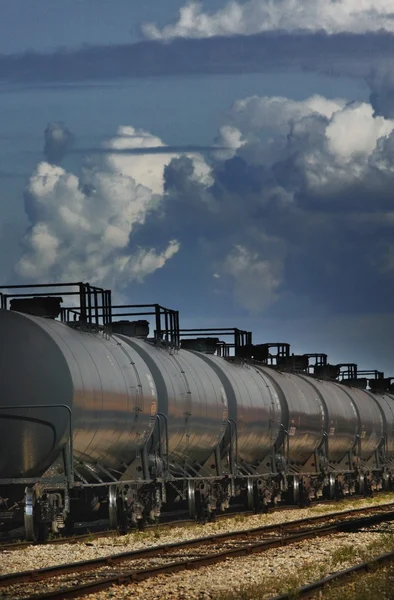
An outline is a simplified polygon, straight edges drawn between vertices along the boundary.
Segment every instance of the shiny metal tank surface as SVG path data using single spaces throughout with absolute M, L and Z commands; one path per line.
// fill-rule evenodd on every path
M 384 422 L 384 427 L 385 447 L 387 454 L 388 459 L 394 459 L 394 396 L 390 394 L 386 394 L 382 395 L 378 394 L 374 395 L 374 399 L 379 405 L 383 414 Z
M 346 454 L 352 450 L 356 442 L 359 428 L 359 423 L 357 411 L 351 398 L 344 386 L 335 386 L 330 382 L 309 378 L 307 376 L 299 375 L 314 387 L 319 394 L 324 403 L 326 419 L 326 428 L 325 433 L 327 437 L 328 455 L 329 462 L 339 462 Z
M 272 383 L 262 370 L 254 366 L 235 364 L 213 355 L 201 355 L 208 365 L 219 375 L 227 395 L 229 404 L 229 416 L 237 422 L 238 444 L 238 458 L 246 463 L 255 464 L 264 459 L 271 450 L 277 439 L 280 431 L 282 410 L 278 394 Z
M 149 439 L 153 432 L 157 409 L 157 393 L 148 368 L 139 355 L 133 352 L 120 340 L 114 336 L 109 337 L 100 333 L 91 333 L 75 331 L 69 327 L 50 320 L 47 325 L 52 334 L 62 336 L 58 343 L 66 359 L 71 373 L 74 386 L 73 412 L 74 430 L 74 455 L 80 460 L 98 462 L 107 468 L 122 469 L 122 465 L 130 463 L 136 453 Z
M 106 339 L 102 335 L 77 331 L 59 322 L 0 309 L 0 330 L 2 335 L 0 349 L 0 477 L 41 476 L 53 462 L 66 442 L 68 435 L 69 418 L 67 409 L 55 405 L 66 405 L 72 412 L 74 439 L 74 455 L 77 459 L 100 462 L 104 467 L 118 469 L 123 462 L 130 462 L 134 454 L 151 435 L 156 413 L 156 391 L 147 367 L 138 355 L 133 355 L 121 340 Z M 5 408 L 29 405 L 27 409 Z
M 203 355 L 183 350 L 172 352 L 135 338 L 119 335 L 118 337 L 143 358 L 149 368 L 157 389 L 159 411 L 168 417 L 168 446 L 170 462 L 183 468 L 190 466 L 198 467 L 197 463 L 203 464 L 223 438 L 227 421 L 227 399 L 225 391 L 218 376 L 202 359 Z
M 267 367 L 258 367 L 275 386 L 282 403 L 287 405 L 286 422 L 282 422 L 288 434 L 288 456 L 290 463 L 301 465 L 305 463 L 322 442 L 325 428 L 325 415 L 323 402 L 316 388 L 303 378 L 293 374 L 281 372 Z M 287 455 L 286 440 L 283 452 Z
M 362 460 L 368 460 L 378 448 L 383 438 L 383 415 L 374 395 L 360 389 L 348 387 L 346 390 L 356 407 L 358 413 L 360 425 L 359 434 L 359 455 Z M 339 387 L 341 384 L 332 384 Z

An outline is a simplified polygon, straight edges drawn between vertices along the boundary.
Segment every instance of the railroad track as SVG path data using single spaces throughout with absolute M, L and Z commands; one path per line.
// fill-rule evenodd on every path
M 23 549 L 34 545 L 38 545 L 42 546 L 49 545 L 77 544 L 81 542 L 84 542 L 103 537 L 107 537 L 120 536 L 121 534 L 116 530 L 99 528 L 101 529 L 93 531 L 88 530 L 86 533 L 78 534 L 73 534 L 69 536 L 63 535 L 43 542 L 37 543 L 16 539 L 14 541 L 3 543 L 0 540 L 0 556 L 2 551 L 11 551 Z M 145 526 L 144 530 L 154 530 L 158 528 L 162 529 L 178 527 L 184 527 L 197 524 L 196 520 L 189 519 L 175 519 L 171 521 L 162 521 L 156 524 L 150 524 Z M 222 520 L 226 518 L 231 519 L 241 515 L 246 516 L 253 514 L 253 511 L 243 511 L 245 512 L 224 513 L 216 516 L 216 520 Z M 137 529 L 131 529 L 130 533 L 139 531 Z M 280 507 L 282 511 L 285 507 Z
M 30 571 L 9 574 L 0 577 L 0 598 L 18 600 L 75 598 L 109 588 L 114 585 L 141 581 L 165 573 L 170 573 L 214 564 L 230 558 L 234 558 L 292 544 L 306 539 L 324 536 L 345 531 L 353 531 L 382 522 L 394 520 L 394 503 L 311 517 L 276 525 L 262 526 L 243 531 L 229 532 L 181 542 L 149 547 L 143 549 L 115 554 L 91 560 L 61 565 Z
M 394 562 L 394 552 L 389 552 L 378 556 L 368 561 L 365 561 L 347 569 L 338 571 L 322 579 L 300 587 L 290 592 L 277 595 L 268 600 L 292 600 L 295 598 L 308 597 L 312 597 L 315 592 L 318 592 L 330 584 L 349 579 L 358 574 L 367 573 L 373 570 Z

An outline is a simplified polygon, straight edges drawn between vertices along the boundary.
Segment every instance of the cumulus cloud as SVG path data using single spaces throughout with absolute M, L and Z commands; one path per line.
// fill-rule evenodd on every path
M 106 160 L 110 171 L 117 173 L 126 173 L 132 179 L 141 185 L 151 189 L 153 193 L 160 194 L 163 192 L 163 169 L 171 160 L 176 154 L 158 155 L 150 155 L 148 159 L 145 155 L 139 156 L 133 156 L 131 161 L 127 154 L 117 154 L 117 150 L 125 150 L 136 148 L 147 148 L 145 149 L 160 147 L 164 148 L 165 145 L 160 138 L 142 130 L 137 131 L 134 127 L 118 127 L 117 136 L 109 140 L 103 144 L 103 148 L 109 152 Z M 116 151 L 111 155 L 111 150 Z
M 329 100 L 317 94 L 303 101 L 297 101 L 281 97 L 249 97 L 234 103 L 230 116 L 247 140 L 255 139 L 256 131 L 286 136 L 288 147 L 295 144 L 299 147 L 301 140 L 308 146 L 309 150 L 316 151 L 320 140 L 324 144 L 324 150 L 339 163 L 349 161 L 361 155 L 366 159 L 371 155 L 380 139 L 386 139 L 394 129 L 394 120 L 384 118 L 375 114 L 372 106 L 368 103 L 348 102 L 343 99 Z
M 305 117 L 312 114 L 317 114 L 330 119 L 334 113 L 341 110 L 346 104 L 345 99 L 337 99 L 333 100 L 327 99 L 319 95 L 314 95 L 303 101 L 297 101 L 283 97 L 265 97 L 253 96 L 242 99 L 235 102 L 232 108 L 232 117 L 243 131 L 251 132 L 258 129 L 272 130 L 277 133 L 287 133 L 292 123 L 299 122 Z
M 169 239 L 161 249 L 133 244 L 133 236 L 136 230 L 144 225 L 149 215 L 160 207 L 163 195 L 163 177 L 164 169 L 176 155 L 169 154 L 140 156 L 112 154 L 110 149 L 165 146 L 162 140 L 144 131 L 128 127 L 120 127 L 115 136 L 104 143 L 107 152 L 99 163 L 89 162 L 78 175 L 67 171 L 60 166 L 44 162 L 39 164 L 29 180 L 25 196 L 26 209 L 31 225 L 23 241 L 23 252 L 16 270 L 24 278 L 36 281 L 43 280 L 86 280 L 120 289 L 127 286 L 131 280 L 141 281 L 148 275 L 161 268 L 179 251 L 180 245 L 176 239 Z M 198 154 L 192 154 L 188 157 L 193 166 L 191 177 L 199 181 L 209 180 L 209 168 Z
M 249 35 L 270 31 L 293 31 L 297 30 L 318 31 L 323 30 L 330 34 L 341 32 L 363 33 L 383 30 L 394 33 L 394 19 L 393 6 L 391 0 L 275 0 L 248 0 L 242 3 L 234 0 L 230 0 L 223 8 L 215 12 L 205 12 L 201 2 L 189 2 L 180 9 L 178 21 L 161 29 L 151 22 L 142 26 L 143 32 L 148 39 L 167 40 L 180 37 L 185 38 L 207 38 L 216 36 Z
M 214 293 L 209 302 L 228 300 L 230 294 L 237 306 L 250 313 L 291 310 L 301 316 L 305 313 L 325 314 L 329 310 L 361 311 L 373 304 L 376 310 L 387 310 L 388 295 L 374 292 L 391 281 L 394 271 L 393 248 L 394 218 L 394 120 L 377 115 L 370 104 L 351 102 L 341 98 L 332 100 L 316 95 L 301 101 L 280 97 L 250 97 L 238 100 L 227 113 L 228 120 L 213 141 L 218 145 L 210 165 L 197 152 L 171 152 L 143 155 L 127 154 L 134 148 L 166 148 L 163 141 L 150 133 L 122 126 L 115 136 L 103 144 L 105 154 L 91 157 L 80 173 L 72 173 L 60 166 L 45 162 L 40 164 L 30 178 L 26 192 L 26 209 L 31 225 L 25 237 L 22 256 L 17 268 L 22 277 L 33 279 L 84 279 L 118 289 L 132 281 L 139 281 L 163 266 L 182 248 L 186 260 L 177 262 L 178 276 L 197 304 L 205 293 L 204 277 Z
M 47 162 L 54 164 L 59 164 L 62 160 L 70 148 L 73 140 L 73 136 L 63 122 L 50 122 L 45 130 L 44 135 L 45 140 L 44 147 L 44 154 Z
M 272 260 L 262 257 L 259 252 L 255 252 L 238 243 L 222 263 L 222 273 L 230 277 L 233 281 L 234 296 L 237 303 L 245 308 L 252 313 L 260 313 L 266 310 L 277 298 L 277 293 L 282 281 L 282 275 L 283 265 L 281 260 Z M 215 272 L 214 277 L 219 275 Z
M 378 140 L 382 138 L 386 138 L 394 129 L 394 121 L 385 119 L 378 116 L 374 118 L 372 106 L 365 103 L 346 106 L 343 110 L 336 113 L 332 118 L 326 130 L 326 134 L 329 150 L 339 157 L 346 161 L 352 160 L 356 155 L 370 156 L 372 152 L 375 148 Z
M 231 112 L 231 117 L 244 134 L 249 136 L 259 130 L 265 132 L 272 130 L 277 134 L 286 135 L 288 149 L 296 143 L 299 148 L 302 138 L 308 152 L 316 152 L 319 141 L 323 143 L 325 152 L 339 163 L 363 156 L 366 165 L 379 140 L 387 139 L 394 128 L 394 120 L 375 115 L 371 105 L 363 102 L 349 102 L 343 99 L 329 100 L 321 96 L 315 95 L 303 101 L 297 101 L 281 97 L 249 97 L 234 103 Z
M 246 140 L 244 139 L 240 130 L 235 127 L 228 125 L 226 125 L 220 128 L 218 136 L 215 139 L 215 144 L 220 148 L 213 153 L 213 156 L 219 160 L 224 160 L 232 158 L 236 153 L 239 148 L 246 144 Z
M 226 136 L 229 152 L 217 155 L 211 171 L 212 185 L 191 181 L 192 165 L 184 159 L 173 160 L 165 169 L 166 213 L 166 228 L 181 241 L 189 257 L 204 255 L 204 263 L 209 264 L 209 281 L 219 302 L 232 293 L 237 305 L 254 314 L 269 309 L 271 314 L 290 310 L 292 314 L 327 315 L 331 311 L 368 311 L 371 305 L 376 310 L 388 310 L 388 297 L 375 291 L 389 285 L 394 273 L 392 255 L 394 227 L 394 121 L 377 115 L 370 104 L 313 96 L 302 101 L 279 97 L 254 97 L 237 101 L 228 113 L 229 122 L 220 132 L 218 138 Z M 198 269 L 203 269 L 201 258 L 197 259 Z

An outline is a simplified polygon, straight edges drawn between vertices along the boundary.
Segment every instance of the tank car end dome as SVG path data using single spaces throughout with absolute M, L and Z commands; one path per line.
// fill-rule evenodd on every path
M 41 319 L 9 310 L 0 310 L 0 478 L 31 477 L 41 476 L 56 458 L 60 451 L 68 433 L 69 416 L 67 408 L 55 407 L 54 405 L 72 406 L 73 386 L 67 362 L 55 340 L 41 324 Z

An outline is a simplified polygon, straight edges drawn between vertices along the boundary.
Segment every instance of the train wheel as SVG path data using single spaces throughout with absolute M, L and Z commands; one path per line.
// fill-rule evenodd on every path
M 118 531 L 123 534 L 126 534 L 130 527 L 130 521 L 131 513 L 128 512 L 125 506 L 123 497 L 119 493 L 117 486 L 114 484 L 109 486 L 109 520 L 110 528 Z
M 117 530 L 118 526 L 118 517 L 117 494 L 117 485 L 109 485 L 109 524 L 111 529 Z
M 35 519 L 36 495 L 34 488 L 26 488 L 25 491 L 24 518 L 25 536 L 28 541 L 36 541 L 37 537 L 36 518 Z
M 192 480 L 188 480 L 187 498 L 188 500 L 188 509 L 190 518 L 195 519 L 196 517 L 196 508 L 195 487 L 195 482 Z
M 329 477 L 329 499 L 333 500 L 334 499 L 336 498 L 336 479 L 334 474 L 330 472 Z
M 39 507 L 37 504 L 36 491 L 32 488 L 25 488 L 24 523 L 26 540 L 34 542 L 43 542 L 48 538 L 49 532 L 49 522 L 40 522 L 38 518 L 38 514 Z
M 248 510 L 254 510 L 255 508 L 254 487 L 254 482 L 253 478 L 249 477 L 247 479 L 247 506 Z
M 359 475 L 357 478 L 357 488 L 358 494 L 363 495 L 365 494 L 365 476 L 363 475 Z
M 293 503 L 298 505 L 300 501 L 300 480 L 298 475 L 294 475 L 293 479 L 292 488 Z
M 64 528 L 66 535 L 71 536 L 74 532 L 74 521 L 73 517 L 69 513 L 66 518 L 65 521 Z

